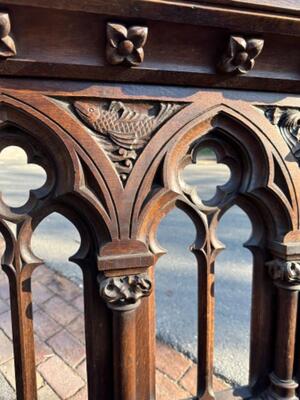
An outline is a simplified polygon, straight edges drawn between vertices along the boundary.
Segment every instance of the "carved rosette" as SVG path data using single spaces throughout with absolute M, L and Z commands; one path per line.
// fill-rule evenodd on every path
M 0 15 L 0 58 L 4 58 L 4 59 L 15 56 L 17 52 L 16 51 L 15 43 L 12 37 L 10 36 L 11 26 L 9 14 L 5 12 L 1 12 Z
M 148 28 L 144 26 L 132 26 L 127 29 L 124 25 L 113 23 L 107 23 L 107 43 L 106 52 L 107 60 L 110 64 L 115 65 L 126 63 L 131 66 L 140 65 L 144 59 L 144 50 L 143 48 L 147 40 L 148 32 Z
M 255 59 L 258 57 L 262 50 L 264 45 L 264 40 L 256 38 L 245 38 L 241 36 L 230 36 L 228 46 L 226 51 L 222 57 L 219 63 L 218 67 L 221 72 L 228 73 L 236 73 L 245 74 L 249 71 L 252 70 L 255 64 Z
M 268 267 L 271 278 L 275 281 L 295 285 L 293 284 L 300 285 L 300 260 L 292 261 L 287 261 L 279 259 L 276 259 L 266 263 Z
M 117 277 L 100 278 L 99 280 L 100 294 L 110 308 L 114 310 L 126 311 L 134 309 L 139 306 L 141 298 L 149 296 L 152 291 L 152 282 L 147 274 L 139 274 L 141 275 L 136 275 Z
M 295 108 L 288 108 L 270 107 L 265 108 L 265 114 L 272 124 L 278 127 L 283 138 L 286 142 L 291 150 L 292 153 L 300 165 L 300 110 Z

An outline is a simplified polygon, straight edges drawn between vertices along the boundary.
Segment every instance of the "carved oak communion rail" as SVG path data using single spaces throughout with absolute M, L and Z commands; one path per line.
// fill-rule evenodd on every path
M 32 191 L 29 200 L 23 207 L 13 208 L 0 199 L 0 230 L 5 247 L 1 265 L 9 279 L 17 394 L 17 400 L 37 400 L 31 285 L 32 272 L 43 263 L 31 250 L 31 238 L 39 222 L 54 211 L 61 213 L 75 225 L 81 236 L 81 246 L 71 260 L 82 268 L 84 287 L 86 347 L 89 400 L 155 400 L 155 263 L 164 253 L 155 237 L 161 219 L 175 207 L 182 209 L 195 224 L 197 235 L 191 249 L 197 261 L 198 281 L 198 303 L 190 305 L 198 309 L 198 370 L 196 399 L 231 398 L 238 396 L 244 398 L 297 399 L 299 394 L 300 364 L 299 353 L 300 225 L 300 147 L 299 143 L 300 109 L 300 9 L 297 1 L 216 0 L 179 2 L 166 0 L 88 1 L 5 0 L 0 2 L 0 150 L 13 144 L 24 149 L 30 162 L 40 165 L 47 172 L 47 180 L 41 189 Z M 235 203 L 251 218 L 253 233 L 246 246 L 253 253 L 253 278 L 249 386 L 239 394 L 232 390 L 214 394 L 212 386 L 214 338 L 214 262 L 222 247 L 215 236 L 220 217 Z M 231 170 L 230 182 L 218 188 L 216 196 L 209 202 L 202 201 L 195 188 L 184 183 L 182 172 L 186 166 L 197 162 L 197 153 L 204 148 L 211 148 L 216 153 L 218 162 L 226 164 Z M 7 221 L 14 222 L 17 228 L 14 235 Z

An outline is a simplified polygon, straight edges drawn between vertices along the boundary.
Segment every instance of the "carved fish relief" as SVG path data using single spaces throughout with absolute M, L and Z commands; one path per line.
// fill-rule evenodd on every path
M 100 102 L 76 101 L 74 104 L 75 111 L 82 121 L 94 132 L 94 136 L 98 143 L 106 150 L 120 175 L 121 179 L 125 181 L 132 169 L 135 161 L 142 150 L 146 145 L 155 131 L 160 126 L 172 115 L 180 109 L 180 105 L 168 103 L 160 103 L 157 115 L 150 115 L 145 112 L 138 112 L 125 105 L 119 101 L 112 101 L 106 110 Z

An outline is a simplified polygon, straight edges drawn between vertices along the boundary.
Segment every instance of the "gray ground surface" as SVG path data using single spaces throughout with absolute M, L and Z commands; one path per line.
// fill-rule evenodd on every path
M 15 393 L 1 373 L 0 376 L 0 400 L 15 400 Z
M 241 246 L 250 237 L 251 227 L 249 220 L 241 210 L 235 207 L 225 214 L 218 228 L 218 237 L 228 248 L 218 256 L 216 267 L 216 307 L 215 364 L 216 372 L 231 381 L 241 384 L 247 383 L 249 340 L 251 283 L 251 254 Z M 190 220 L 180 211 L 174 209 L 160 225 L 158 235 L 159 243 L 169 251 L 159 260 L 156 271 L 157 319 L 157 333 L 162 339 L 195 358 L 197 351 L 197 337 L 196 322 L 197 316 L 196 303 L 197 283 L 195 258 L 188 250 L 188 246 L 194 241 L 195 229 Z M 43 258 L 50 266 L 81 285 L 81 273 L 78 267 L 65 260 L 77 250 L 80 240 L 79 236 L 72 224 L 57 214 L 52 214 L 43 221 L 37 229 L 33 238 L 32 245 L 35 254 Z M 28 175 L 17 154 L 11 153 L 4 159 L 0 157 L 0 189 L 4 188 L 4 197 L 10 206 L 24 204 L 24 190 L 39 186 L 44 182 L 39 169 L 28 170 Z M 189 184 L 198 184 L 199 194 L 204 198 L 209 198 L 213 194 L 216 184 L 224 184 L 228 178 L 228 171 L 223 167 L 206 161 L 200 168 L 193 168 L 186 172 L 185 177 Z

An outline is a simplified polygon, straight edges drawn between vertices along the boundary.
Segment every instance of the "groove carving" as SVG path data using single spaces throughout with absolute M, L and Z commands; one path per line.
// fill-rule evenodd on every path
M 94 132 L 93 136 L 108 154 L 116 169 L 122 181 L 125 182 L 133 168 L 135 162 L 141 152 L 157 129 L 169 118 L 179 110 L 181 106 L 179 104 L 165 103 L 160 103 L 154 115 L 150 115 L 150 110 L 145 112 L 135 110 L 119 101 L 111 101 L 109 105 L 103 105 L 103 103 L 97 102 L 76 101 L 74 104 L 75 111 L 82 121 Z

